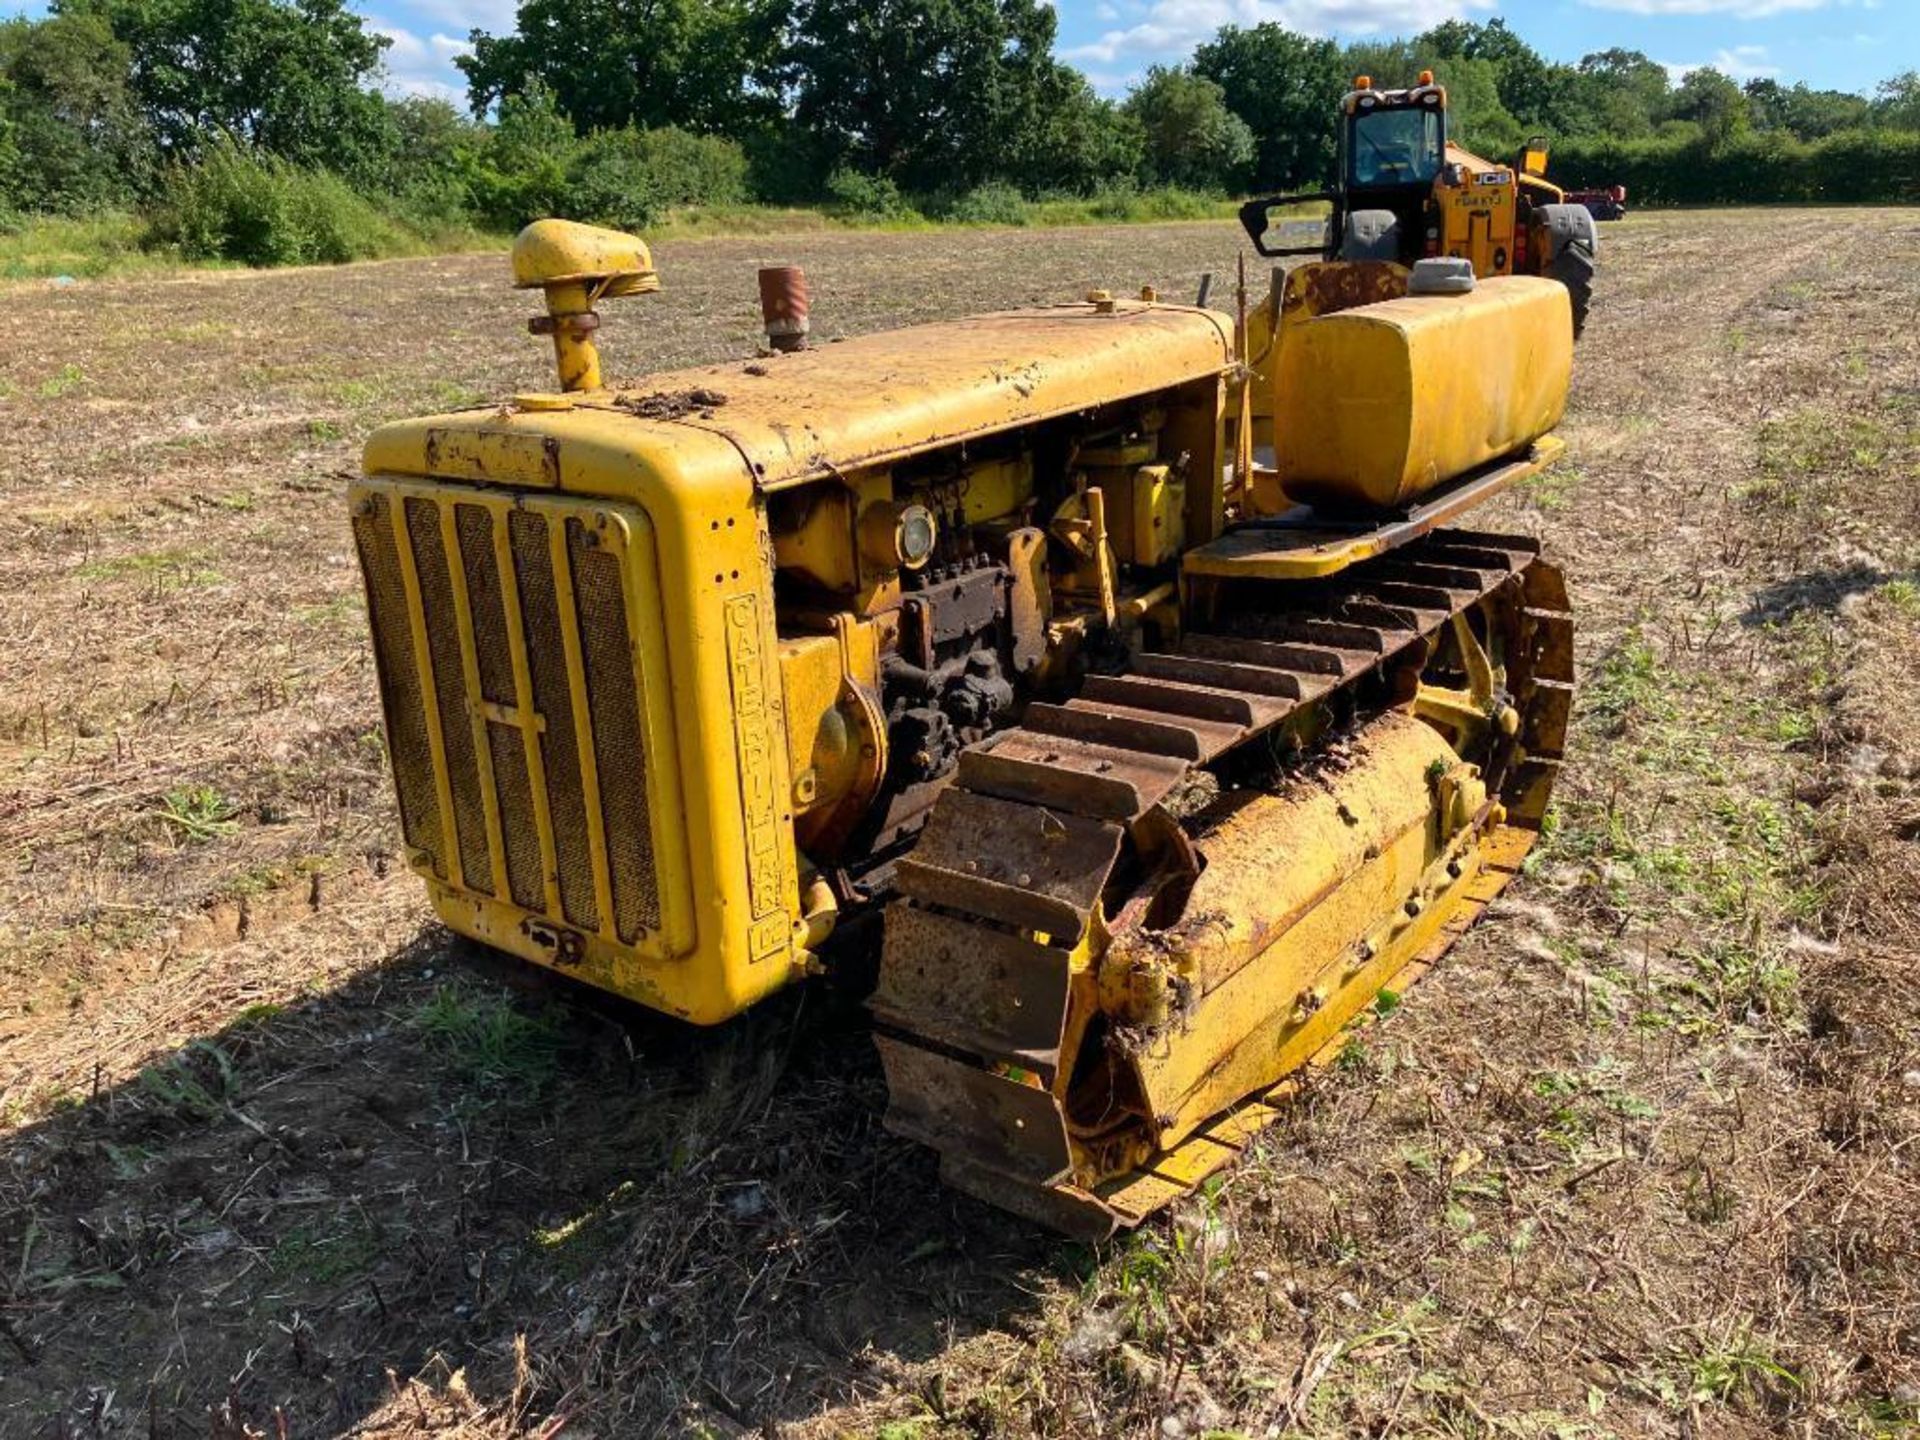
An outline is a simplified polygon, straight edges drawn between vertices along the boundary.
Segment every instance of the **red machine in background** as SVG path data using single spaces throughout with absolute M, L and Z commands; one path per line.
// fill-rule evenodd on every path
M 1566 203 L 1584 206 L 1597 221 L 1612 221 L 1624 219 L 1627 214 L 1627 191 L 1624 185 L 1616 185 L 1607 188 L 1567 191 Z

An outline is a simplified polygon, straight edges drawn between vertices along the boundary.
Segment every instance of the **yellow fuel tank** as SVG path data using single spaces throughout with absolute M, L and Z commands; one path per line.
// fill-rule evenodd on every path
M 1406 505 L 1437 486 L 1526 446 L 1556 427 L 1564 411 L 1571 373 L 1573 334 L 1568 291 L 1555 280 L 1518 276 L 1483 280 L 1468 294 L 1409 296 L 1327 314 L 1282 328 L 1276 367 L 1275 454 L 1279 480 L 1289 498 L 1330 509 L 1391 509 Z

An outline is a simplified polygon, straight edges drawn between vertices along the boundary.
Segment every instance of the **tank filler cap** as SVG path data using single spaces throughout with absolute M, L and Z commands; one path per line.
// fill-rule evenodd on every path
M 1414 265 L 1408 287 L 1409 295 L 1463 295 L 1473 292 L 1477 283 L 1471 261 L 1462 257 L 1431 257 L 1418 260 Z

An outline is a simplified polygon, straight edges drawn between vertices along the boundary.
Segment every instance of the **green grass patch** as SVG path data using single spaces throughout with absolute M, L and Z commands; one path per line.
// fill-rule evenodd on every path
M 146 224 L 139 216 L 122 212 L 107 212 L 82 218 L 57 215 L 22 216 L 0 230 L 0 279 L 93 278 L 108 274 L 170 269 L 169 262 L 142 249 L 140 242 Z
M 1630 628 L 1584 678 L 1577 719 L 1591 749 L 1605 751 L 1609 776 L 1606 791 L 1566 798 L 1556 807 L 1543 850 L 1543 864 L 1576 863 L 1615 923 L 1641 926 L 1664 961 L 1650 973 L 1618 971 L 1582 981 L 1582 1013 L 1601 1028 L 1618 1023 L 1690 1034 L 1796 1022 L 1801 977 L 1788 942 L 1795 928 L 1817 927 L 1826 902 L 1812 807 L 1793 798 L 1781 754 L 1818 733 L 1817 696 L 1825 684 L 1818 620 L 1757 632 L 1772 656 L 1768 681 L 1757 689 L 1747 668 L 1678 641 L 1661 645 L 1644 628 Z
M 165 826 L 183 843 L 203 843 L 228 836 L 238 831 L 237 806 L 212 786 L 200 785 L 175 788 L 162 796 L 156 813 Z
M 194 1041 L 174 1056 L 141 1072 L 135 1085 L 139 1091 L 182 1120 L 205 1121 L 223 1114 L 238 1088 L 232 1059 L 224 1049 L 208 1040 Z
M 44 399 L 58 399 L 85 381 L 87 377 L 77 364 L 67 363 L 37 387 L 37 394 Z
M 1756 479 L 1736 491 L 1736 497 L 1752 507 L 1763 508 L 1777 521 L 1805 523 L 1842 497 L 1837 483 L 1846 476 L 1876 472 L 1895 466 L 1900 457 L 1920 446 L 1920 427 L 1902 405 L 1890 403 L 1871 413 L 1824 408 L 1803 410 L 1766 421 L 1760 428 Z
M 491 398 L 486 393 L 456 382 L 444 380 L 435 381 L 432 393 L 432 403 L 450 410 L 472 408 L 489 404 Z
M 556 1072 L 561 1040 L 561 1026 L 556 1012 L 527 1013 L 508 994 L 454 981 L 441 985 L 420 1009 L 412 1022 L 442 1059 L 468 1081 L 495 1089 L 536 1093 Z
M 1803 1391 L 1805 1382 L 1777 1359 L 1768 1345 L 1748 1330 L 1739 1329 L 1722 1342 L 1705 1346 L 1692 1353 L 1676 1356 L 1675 1373 L 1665 1378 L 1658 1388 L 1659 1398 L 1678 1411 L 1701 1405 L 1729 1405 L 1739 1402 L 1762 1402 L 1771 1394 Z
M 1583 472 L 1579 466 L 1563 462 L 1545 468 L 1523 482 L 1521 493 L 1536 507 L 1546 513 L 1558 512 L 1567 506 L 1584 478 Z
M 1920 615 L 1920 584 L 1910 579 L 1900 578 L 1885 582 L 1877 590 L 1878 597 L 1903 615 L 1912 616 Z
M 267 862 L 251 867 L 224 885 L 219 893 L 224 898 L 239 900 L 270 894 L 297 884 L 304 886 L 310 885 L 312 876 L 328 874 L 334 863 L 329 857 L 310 855 L 287 861 Z
M 1736 1022 L 1752 1017 L 1784 1018 L 1796 1012 L 1800 974 L 1796 967 L 1752 943 L 1729 939 L 1713 942 L 1695 954 L 1694 962 L 1701 981 L 1715 1006 Z
M 366 1221 L 355 1219 L 343 1229 L 330 1230 L 321 1222 L 300 1226 L 281 1237 L 268 1256 L 268 1266 L 277 1274 L 290 1275 L 317 1286 L 339 1282 L 366 1271 L 382 1251 L 380 1238 Z
M 1635 627 L 1606 655 L 1587 679 L 1580 695 L 1587 717 L 1601 727 L 1617 730 L 1630 719 L 1641 715 L 1657 721 L 1673 715 L 1672 684 L 1653 647 L 1641 630 Z
M 328 399 L 340 405 L 355 410 L 368 409 L 392 400 L 397 392 L 392 382 L 355 378 L 330 382 L 323 391 Z
M 108 557 L 84 563 L 75 570 L 74 577 L 84 582 L 95 582 L 140 579 L 149 580 L 158 590 L 218 583 L 224 578 L 221 573 L 206 564 L 204 552 L 188 549 L 169 549 Z

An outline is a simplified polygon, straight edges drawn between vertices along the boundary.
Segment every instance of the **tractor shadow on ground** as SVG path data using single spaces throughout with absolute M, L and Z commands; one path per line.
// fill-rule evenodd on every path
M 1804 572 L 1783 577 L 1757 589 L 1739 618 L 1741 624 L 1749 627 L 1781 623 L 1807 611 L 1835 612 L 1854 597 L 1867 594 L 1889 583 L 1902 580 L 1912 583 L 1920 579 L 1920 572 L 1893 572 L 1862 561 L 1840 566 Z
M 4 1137 L 0 1154 L 0 1436 L 204 1435 L 216 1403 L 270 1435 L 280 1406 L 298 1437 L 341 1433 L 392 1400 L 395 1382 L 441 1359 L 490 1404 L 512 1392 L 514 1337 L 525 1335 L 537 1414 L 558 1406 L 613 1434 L 676 1433 L 698 1416 L 752 1429 L 804 1417 L 1035 1305 L 1031 1292 L 1082 1272 L 1090 1254 L 940 1187 L 932 1157 L 880 1129 L 884 1081 L 858 1003 L 823 983 L 777 998 L 727 1026 L 703 1032 L 482 954 L 434 928 L 331 991 L 285 1009 L 260 1011 L 152 1061 L 138 1076 Z

